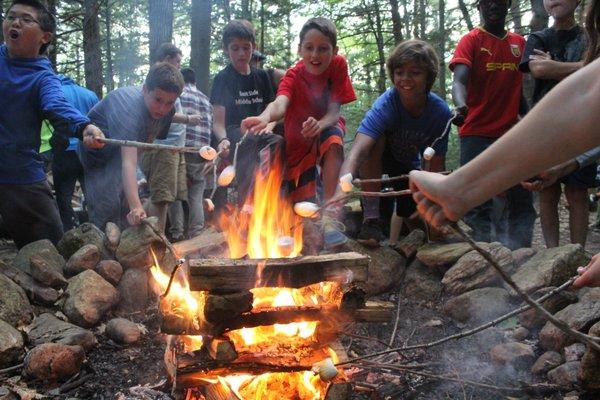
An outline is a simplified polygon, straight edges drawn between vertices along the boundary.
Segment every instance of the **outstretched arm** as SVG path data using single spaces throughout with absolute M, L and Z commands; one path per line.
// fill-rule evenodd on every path
M 468 112 L 467 101 L 467 89 L 470 73 L 470 69 L 466 64 L 455 64 L 453 76 L 452 97 L 457 114 L 454 123 L 459 126 L 463 124 Z
M 267 126 L 270 122 L 275 122 L 279 120 L 284 116 L 288 106 L 289 106 L 289 101 L 288 96 L 278 95 L 274 101 L 270 103 L 264 111 L 258 116 L 249 117 L 244 119 L 241 124 L 241 128 L 242 132 L 250 131 L 252 133 L 256 134 L 264 131 Z
M 137 149 L 129 147 L 121 147 L 122 167 L 122 174 L 124 194 L 129 206 L 130 211 L 127 215 L 128 222 L 132 225 L 136 225 L 140 223 L 142 219 L 146 218 L 146 214 L 141 203 L 138 192 L 138 188 L 136 176 L 137 158 Z

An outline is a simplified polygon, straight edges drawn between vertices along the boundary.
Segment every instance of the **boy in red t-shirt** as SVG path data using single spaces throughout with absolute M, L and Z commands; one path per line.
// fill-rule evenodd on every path
M 342 140 L 345 130 L 345 122 L 340 113 L 340 105 L 355 101 L 356 97 L 348 73 L 348 67 L 345 59 L 338 54 L 336 28 L 332 22 L 324 18 L 311 18 L 303 26 L 300 33 L 299 55 L 303 59 L 287 71 L 279 86 L 276 100 L 259 116 L 246 118 L 242 123 L 242 130 L 257 133 L 264 129 L 270 123 L 284 117 L 284 135 L 286 142 L 287 179 L 290 185 L 291 197 L 294 202 L 306 200 L 316 201 L 318 168 L 321 168 L 323 187 L 323 201 L 330 199 L 335 193 L 340 168 L 343 161 L 343 144 Z M 327 222 L 324 226 L 324 238 L 325 246 L 331 248 L 344 243 L 347 239 L 334 225 Z
M 454 73 L 452 93 L 457 112 L 462 115 L 464 123 L 459 129 L 461 153 L 460 158 L 462 166 L 482 152 L 516 123 L 522 106 L 522 75 L 519 69 L 519 63 L 524 47 L 524 38 L 505 29 L 505 20 L 511 0 L 479 0 L 476 4 L 482 16 L 483 26 L 476 28 L 461 38 L 449 66 Z M 518 185 L 505 192 L 506 210 L 506 220 L 495 226 L 497 238 L 510 248 L 530 247 L 534 222 L 536 217 L 531 194 Z M 474 209 L 465 216 L 465 222 L 472 227 L 475 240 L 488 242 L 492 241 L 493 202 L 491 200 Z

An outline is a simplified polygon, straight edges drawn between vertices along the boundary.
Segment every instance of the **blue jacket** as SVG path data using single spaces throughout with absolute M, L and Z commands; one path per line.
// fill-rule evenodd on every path
M 44 119 L 48 119 L 57 131 L 68 132 L 70 136 L 80 136 L 83 127 L 90 123 L 89 119 L 68 103 L 64 96 L 60 81 L 46 58 L 10 59 L 5 45 L 0 45 L 0 184 L 30 184 L 40 182 L 46 179 L 42 161 L 39 154 L 41 124 Z

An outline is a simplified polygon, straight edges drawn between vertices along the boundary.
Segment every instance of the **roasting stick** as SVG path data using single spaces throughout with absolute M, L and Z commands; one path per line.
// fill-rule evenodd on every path
M 170 151 L 182 153 L 194 153 L 199 154 L 201 147 L 184 147 L 152 143 L 148 143 L 129 140 L 124 140 L 104 138 L 97 138 L 96 140 L 102 143 L 115 145 L 123 147 L 131 147 L 149 150 L 157 150 Z
M 376 183 L 386 183 L 404 180 L 407 180 L 410 176 L 407 174 L 400 175 L 386 178 L 366 179 L 362 179 L 356 178 L 352 180 L 352 184 L 360 188 L 363 184 Z M 444 175 L 448 175 L 453 171 L 443 171 L 438 173 Z

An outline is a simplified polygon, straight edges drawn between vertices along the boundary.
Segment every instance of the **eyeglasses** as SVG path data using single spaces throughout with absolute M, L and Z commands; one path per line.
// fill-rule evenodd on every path
M 34 18 L 28 15 L 18 15 L 10 14 L 6 16 L 5 21 L 9 23 L 13 23 L 14 22 L 18 19 L 21 23 L 25 25 L 30 25 L 39 24 L 41 23 Z

